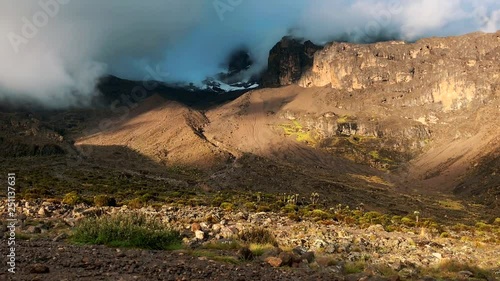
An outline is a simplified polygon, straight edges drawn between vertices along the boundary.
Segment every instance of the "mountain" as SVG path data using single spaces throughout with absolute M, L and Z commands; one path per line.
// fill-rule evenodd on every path
M 268 69 L 260 78 L 261 87 L 254 89 L 242 86 L 239 91 L 217 91 L 223 81 L 214 79 L 210 89 L 169 85 L 162 83 L 142 97 L 135 99 L 129 93 L 144 82 L 107 77 L 102 80 L 99 89 L 104 94 L 95 100 L 96 108 L 51 112 L 2 113 L 3 131 L 0 139 L 7 165 L 22 156 L 35 156 L 30 163 L 43 163 L 48 156 L 61 171 L 49 177 L 58 185 L 65 186 L 82 180 L 70 170 L 77 165 L 82 172 L 99 168 L 102 178 L 116 173 L 149 178 L 171 178 L 186 180 L 194 191 L 263 193 L 308 195 L 317 192 L 326 206 L 341 204 L 400 215 L 412 214 L 416 209 L 424 216 L 452 222 L 473 221 L 479 218 L 489 220 L 499 216 L 500 181 L 499 177 L 500 131 L 499 117 L 500 101 L 500 32 L 491 34 L 475 33 L 457 37 L 423 39 L 413 43 L 392 41 L 369 44 L 330 43 L 324 46 L 285 37 L 270 52 Z M 243 53 L 237 53 L 230 72 L 234 74 L 246 70 L 251 62 Z M 40 143 L 25 148 L 11 143 Z M 46 193 L 57 195 L 46 187 Z M 28 190 L 34 186 L 24 185 Z

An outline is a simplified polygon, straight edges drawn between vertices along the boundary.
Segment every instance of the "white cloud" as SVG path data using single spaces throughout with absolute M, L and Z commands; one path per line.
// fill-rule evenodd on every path
M 164 0 L 137 1 L 133 0 L 28 0 L 22 1 L 6 0 L 0 2 L 0 97 L 35 100 L 46 105 L 65 106 L 86 103 L 93 94 L 95 82 L 101 75 L 109 73 L 135 79 L 143 79 L 147 73 L 145 66 L 169 71 L 171 78 L 196 83 L 221 70 L 221 64 L 233 49 L 245 46 L 250 50 L 256 62 L 253 73 L 266 66 L 268 51 L 287 32 L 319 43 L 336 39 L 360 41 L 395 38 L 411 40 L 430 35 L 453 35 L 476 30 L 495 31 L 499 28 L 500 5 L 498 0 L 411 0 L 334 0 L 237 0 L 217 0 L 232 5 L 225 13 L 222 22 L 212 1 Z M 42 26 L 33 31 L 25 21 L 35 22 Z M 48 8 L 42 8 L 39 3 L 49 3 Z M 20 42 L 13 34 L 25 37 Z M 59 3 L 57 10 L 53 3 Z
M 415 1 L 410 1 L 404 6 L 401 20 L 403 24 L 401 30 L 405 37 L 409 39 L 414 39 L 427 33 L 434 31 L 443 27 L 447 24 L 454 21 L 460 20 L 466 17 L 468 15 L 461 9 L 461 1 L 457 0 L 438 1 L 432 0 L 413 0 Z
M 45 105 L 58 107 L 72 105 L 85 104 L 94 93 L 94 86 L 98 78 L 105 74 L 108 66 L 113 67 L 115 62 L 124 58 L 157 60 L 162 57 L 166 47 L 178 38 L 198 21 L 202 6 L 201 2 L 166 0 L 153 0 L 141 2 L 132 0 L 110 1 L 86 0 L 29 0 L 25 1 L 0 1 L 0 96 L 35 101 Z

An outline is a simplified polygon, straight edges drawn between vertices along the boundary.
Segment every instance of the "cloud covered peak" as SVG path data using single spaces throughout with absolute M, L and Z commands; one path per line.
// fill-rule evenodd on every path
M 267 65 L 267 55 L 272 46 L 285 35 L 309 39 L 318 44 L 333 40 L 368 42 L 387 39 L 413 40 L 430 35 L 456 35 L 479 30 L 490 32 L 496 31 L 500 24 L 500 6 L 496 0 L 475 1 L 467 0 L 436 1 L 430 0 L 401 1 L 377 0 L 318 0 L 314 1 L 290 0 L 224 0 L 202 1 L 163 0 L 135 1 L 131 0 L 29 0 L 25 1 L 0 1 L 0 99 L 34 102 L 53 107 L 61 107 L 87 104 L 95 92 L 95 84 L 99 77 L 110 74 L 137 80 L 150 79 L 152 69 L 169 75 L 156 75 L 155 79 L 165 79 L 171 81 L 199 82 L 226 70 L 224 64 L 235 50 L 243 48 L 248 49 L 253 63 L 248 71 L 248 77 L 261 71 Z

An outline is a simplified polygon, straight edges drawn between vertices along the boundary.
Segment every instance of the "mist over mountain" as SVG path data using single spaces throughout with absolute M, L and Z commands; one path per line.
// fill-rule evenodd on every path
M 274 1 L 252 0 L 180 1 L 176 0 L 139 2 L 130 0 L 91 1 L 63 0 L 24 1 L 1 1 L 0 11 L 0 99 L 39 103 L 51 107 L 63 107 L 88 104 L 90 98 L 96 95 L 95 85 L 99 78 L 108 74 L 135 80 L 159 80 L 169 82 L 188 82 L 197 83 L 226 71 L 228 61 L 235 51 L 242 49 L 248 50 L 248 59 L 253 64 L 238 75 L 244 81 L 266 69 L 269 50 L 285 35 L 306 39 L 318 44 L 334 40 L 365 43 L 393 39 L 412 40 L 431 35 L 456 35 L 478 30 L 492 32 L 499 28 L 500 4 L 493 0 L 480 1 L 464 0 L 440 1 L 421 0 L 408 2 L 380 0 L 336 1 L 321 0 L 317 1 L 281 0 Z

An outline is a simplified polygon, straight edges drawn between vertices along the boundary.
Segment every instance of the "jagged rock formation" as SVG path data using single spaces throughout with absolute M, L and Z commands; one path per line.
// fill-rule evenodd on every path
M 297 82 L 302 76 L 303 72 L 312 66 L 314 53 L 321 48 L 310 41 L 302 43 L 296 39 L 288 37 L 284 37 L 281 41 L 276 44 L 271 50 L 269 55 L 267 72 L 263 75 L 262 82 L 263 86 L 268 87 L 274 87 L 293 84 Z
M 301 125 L 294 128 L 313 137 L 320 147 L 343 154 L 351 159 L 381 167 L 403 167 L 402 163 L 409 163 L 408 170 L 418 179 L 423 180 L 422 186 L 427 188 L 448 187 L 465 196 L 476 198 L 494 208 L 498 208 L 497 199 L 500 195 L 497 170 L 490 167 L 494 163 L 498 163 L 498 142 L 500 131 L 498 123 L 500 88 L 500 32 L 490 34 L 476 33 L 456 37 L 423 39 L 413 43 L 396 41 L 367 44 L 331 43 L 313 54 L 313 64 L 300 67 L 297 59 L 289 54 L 286 48 L 280 52 L 281 42 L 271 51 L 269 77 L 263 78 L 275 82 L 271 85 L 285 86 L 294 82 L 304 88 L 316 88 L 331 89 L 327 94 L 321 93 L 314 96 L 330 105 L 330 111 L 308 110 L 304 115 L 305 106 L 282 112 L 281 117 Z M 289 70 L 276 70 L 278 64 Z M 341 137 L 351 137 L 349 141 Z
M 439 103 L 443 111 L 456 110 L 465 107 L 471 102 L 475 101 L 481 103 L 497 90 L 500 79 L 499 53 L 500 43 L 500 33 L 492 34 L 475 33 L 464 37 L 434 38 L 423 39 L 411 44 L 396 41 L 364 45 L 359 45 L 343 43 L 332 43 L 314 55 L 313 67 L 304 74 L 298 83 L 304 87 L 320 87 L 329 85 L 335 89 L 363 93 L 367 89 L 387 92 L 384 102 L 400 106 L 420 106 L 431 103 Z
M 500 135 L 499 113 L 500 105 L 500 33 L 484 34 L 476 33 L 458 37 L 424 39 L 412 44 L 401 42 L 388 42 L 365 45 L 334 43 L 322 48 L 285 37 L 270 52 L 269 69 L 263 79 L 267 88 L 225 95 L 205 91 L 199 92 L 159 85 L 156 91 L 161 94 L 119 104 L 129 109 L 123 114 L 112 112 L 86 119 L 87 113 L 68 112 L 61 116 L 75 115 L 76 119 L 54 120 L 53 124 L 64 123 L 75 127 L 64 127 L 63 138 L 74 139 L 78 149 L 92 149 L 93 153 L 85 154 L 91 159 L 105 160 L 114 159 L 130 169 L 162 169 L 179 165 L 199 168 L 211 175 L 200 181 L 217 189 L 235 189 L 267 192 L 320 193 L 325 196 L 325 202 L 355 206 L 362 203 L 369 208 L 405 215 L 418 209 L 429 216 L 463 217 L 471 210 L 485 218 L 498 217 L 500 192 L 497 167 Z M 104 104 L 122 100 L 121 95 L 138 86 L 139 82 L 125 81 L 111 77 L 100 89 L 106 93 Z M 425 195 L 435 202 L 444 196 L 473 201 L 482 205 L 455 205 L 451 211 L 437 203 L 429 204 L 416 197 L 411 202 L 399 192 L 411 192 Z M 108 130 L 96 130 L 103 117 L 115 121 Z M 5 130 L 10 138 L 22 129 Z M 23 147 L 21 155 L 36 155 Z M 51 154 L 55 151 L 49 147 L 41 150 Z M 8 145 L 6 151 L 20 151 Z M 27 134 L 18 138 L 30 139 Z M 35 143 L 46 144 L 43 139 Z

